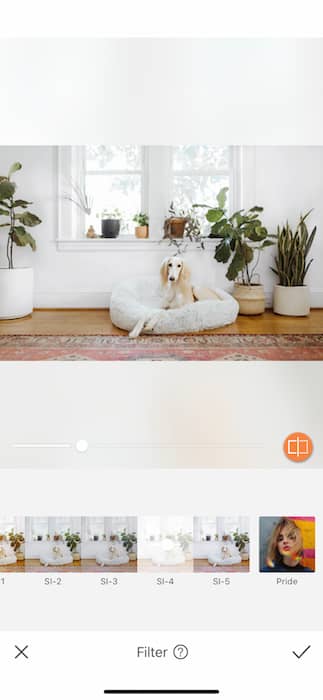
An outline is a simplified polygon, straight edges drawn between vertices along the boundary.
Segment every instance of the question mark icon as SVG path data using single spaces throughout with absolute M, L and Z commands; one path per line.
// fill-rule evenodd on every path
M 185 645 L 179 644 L 175 646 L 173 650 L 174 657 L 179 660 L 185 659 L 188 655 L 188 649 Z

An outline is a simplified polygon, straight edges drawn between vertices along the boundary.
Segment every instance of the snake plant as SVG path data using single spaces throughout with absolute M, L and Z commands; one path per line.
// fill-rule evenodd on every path
M 311 211 L 301 217 L 294 233 L 288 222 L 281 228 L 278 225 L 277 232 L 277 254 L 275 258 L 276 268 L 270 268 L 278 276 L 280 285 L 292 287 L 299 286 L 304 286 L 304 281 L 309 268 L 314 259 L 307 260 L 309 252 L 313 243 L 316 233 L 316 225 L 310 235 L 305 222 Z

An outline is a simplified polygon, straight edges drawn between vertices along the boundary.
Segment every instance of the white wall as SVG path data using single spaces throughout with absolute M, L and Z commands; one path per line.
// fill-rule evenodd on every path
M 19 159 L 23 165 L 23 170 L 16 175 L 19 196 L 34 201 L 31 210 L 39 215 L 43 223 L 34 230 L 38 248 L 34 255 L 30 249 L 15 249 L 16 265 L 33 264 L 35 271 L 35 307 L 103 307 L 107 305 L 112 287 L 119 280 L 130 274 L 134 275 L 157 270 L 162 259 L 171 249 L 163 245 L 149 245 L 147 251 L 142 252 L 141 241 L 137 248 L 121 251 L 119 241 L 115 250 L 58 250 L 56 243 L 58 218 L 57 213 L 57 149 L 52 146 L 1 146 L 0 151 L 0 174 L 6 174 L 11 163 Z M 317 238 L 312 250 L 315 260 L 308 276 L 308 282 L 312 287 L 312 306 L 323 306 L 323 282 L 322 278 L 323 260 L 323 147 L 309 146 L 260 146 L 244 148 L 243 187 L 243 206 L 264 205 L 264 222 L 273 234 L 277 224 L 284 222 L 287 217 L 292 225 L 296 223 L 300 213 L 315 208 L 309 223 L 318 226 Z M 193 270 L 200 280 L 202 275 L 204 282 L 229 289 L 230 285 L 225 277 L 226 267 L 213 261 L 211 251 L 203 254 L 199 252 L 188 253 Z M 273 250 L 269 248 L 263 255 L 259 268 L 269 304 L 275 278 L 269 269 L 272 262 Z M 5 265 L 5 234 L 0 244 L 0 255 L 1 265 Z

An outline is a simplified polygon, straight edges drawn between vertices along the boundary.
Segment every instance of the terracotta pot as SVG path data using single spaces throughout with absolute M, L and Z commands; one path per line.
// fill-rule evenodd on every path
M 187 218 L 179 217 L 169 217 L 165 222 L 164 229 L 165 233 L 165 237 L 179 238 L 183 238 L 184 234 L 185 227 L 187 222 Z
M 234 285 L 233 297 L 239 302 L 239 313 L 242 315 L 258 315 L 264 313 L 265 309 L 265 294 L 263 285 L 244 285 L 236 282 Z
M 273 309 L 276 314 L 292 316 L 308 316 L 310 312 L 310 292 L 309 287 L 305 285 L 301 286 L 290 287 L 279 285 L 274 286 L 273 305 Z
M 146 225 L 144 226 L 139 226 L 135 227 L 135 236 L 140 239 L 143 239 L 148 238 L 148 226 Z

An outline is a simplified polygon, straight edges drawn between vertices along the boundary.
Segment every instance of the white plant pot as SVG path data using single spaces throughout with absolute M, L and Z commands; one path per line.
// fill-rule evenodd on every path
M 279 285 L 274 286 L 273 303 L 273 309 L 276 314 L 292 316 L 308 316 L 310 312 L 310 292 L 309 287 L 305 285 L 303 286 L 290 287 Z
M 2 268 L 0 270 L 0 320 L 20 318 L 31 314 L 33 310 L 33 268 L 18 268 L 14 269 Z

